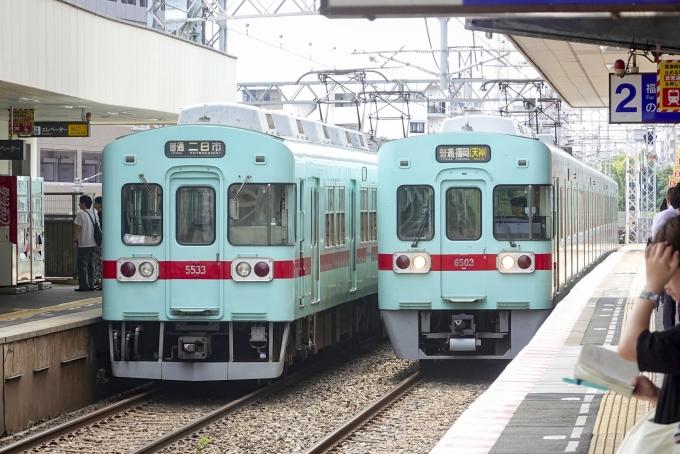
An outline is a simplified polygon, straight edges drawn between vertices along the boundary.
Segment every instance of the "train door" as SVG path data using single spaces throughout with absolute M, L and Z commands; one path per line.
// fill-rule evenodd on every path
M 298 233 L 299 247 L 298 277 L 297 282 L 297 289 L 299 306 L 304 308 L 306 297 L 311 290 L 311 277 L 307 274 L 305 257 L 307 257 L 309 246 L 308 234 L 306 230 L 305 213 L 309 213 L 309 209 L 306 205 L 307 201 L 307 187 L 303 178 L 299 179 L 299 219 L 298 223 L 299 229 Z
M 319 288 L 320 270 L 320 255 L 319 234 L 320 221 L 319 180 L 318 178 L 310 178 L 310 184 L 311 188 L 310 195 L 311 208 L 310 212 L 311 222 L 311 233 L 310 237 L 311 257 L 310 269 L 311 289 L 311 304 L 317 304 L 320 300 Z
M 554 180 L 550 190 L 551 190 L 551 194 L 553 210 L 553 220 L 552 245 L 553 265 L 552 270 L 553 292 L 553 296 L 560 292 L 559 281 L 560 264 L 559 239 L 559 227 L 560 217 L 559 208 L 558 191 L 559 180 Z
M 495 261 L 491 255 L 487 255 L 487 238 L 490 233 L 483 230 L 482 225 L 483 196 L 486 188 L 486 182 L 481 180 L 459 181 L 444 181 L 440 187 L 439 220 L 439 235 L 441 239 L 441 298 L 453 302 L 473 302 L 487 298 L 487 270 L 496 268 Z
M 223 190 L 220 178 L 216 173 L 207 171 L 180 172 L 170 176 L 170 192 L 171 190 L 169 217 L 175 221 L 169 222 L 168 255 L 170 266 L 168 285 L 169 308 L 172 315 L 193 315 L 222 316 L 223 277 L 229 274 L 228 264 L 224 262 L 223 241 L 225 229 L 223 223 L 223 208 L 225 204 L 221 197 Z
M 350 262 L 350 293 L 356 292 L 357 288 L 357 262 L 356 258 L 357 246 L 356 236 L 357 230 L 356 225 L 357 217 L 356 213 L 357 207 L 357 187 L 356 180 L 350 180 L 349 197 L 349 240 Z

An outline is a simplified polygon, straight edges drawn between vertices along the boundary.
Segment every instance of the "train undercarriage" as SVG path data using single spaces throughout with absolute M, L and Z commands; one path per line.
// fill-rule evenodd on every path
M 123 321 L 109 322 L 109 340 L 113 376 L 139 378 L 190 381 L 268 379 L 280 376 L 286 366 L 315 354 L 323 348 L 352 341 L 372 333 L 380 332 L 380 318 L 376 295 L 349 302 L 293 321 L 233 321 L 229 322 L 201 321 Z
M 514 358 L 529 341 L 548 316 L 550 310 L 381 310 L 383 321 L 397 357 L 404 359 L 451 359 L 468 358 L 509 359 Z

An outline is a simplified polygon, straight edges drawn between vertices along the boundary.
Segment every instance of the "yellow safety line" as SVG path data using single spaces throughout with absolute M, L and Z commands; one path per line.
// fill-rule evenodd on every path
M 589 450 L 589 454 L 611 454 L 615 453 L 628 430 L 642 417 L 648 413 L 652 407 L 649 403 L 632 398 L 631 399 L 607 390 L 601 401 L 596 420 Z M 625 307 L 622 326 L 626 323 L 628 315 L 644 285 L 646 277 L 644 260 L 642 260 L 631 286 Z M 654 315 L 651 316 L 650 330 L 655 330 Z M 650 377 L 654 382 L 654 374 L 644 374 Z
M 14 320 L 20 318 L 30 316 L 47 312 L 58 311 L 85 306 L 91 304 L 101 302 L 101 296 L 96 298 L 91 298 L 48 307 L 33 309 L 20 310 L 16 312 L 0 315 L 0 321 Z

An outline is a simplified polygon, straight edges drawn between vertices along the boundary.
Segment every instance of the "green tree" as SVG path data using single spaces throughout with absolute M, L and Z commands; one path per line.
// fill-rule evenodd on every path
M 625 169 L 626 171 L 626 159 L 625 155 L 620 155 L 612 157 L 611 162 L 611 173 L 609 176 L 617 182 L 619 191 L 619 201 L 618 205 L 619 211 L 625 211 L 625 198 L 626 176 Z
M 656 206 L 659 207 L 665 197 L 668 187 L 668 180 L 673 170 L 673 166 L 669 166 L 662 169 L 657 170 L 656 181 L 656 197 L 657 201 Z

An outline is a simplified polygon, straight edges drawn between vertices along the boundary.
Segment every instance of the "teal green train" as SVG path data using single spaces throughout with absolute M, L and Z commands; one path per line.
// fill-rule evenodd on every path
M 154 129 L 118 139 L 105 147 L 103 193 L 106 209 L 103 221 L 103 318 L 109 322 L 109 339 L 112 368 L 114 376 L 185 381 L 263 379 L 276 378 L 295 360 L 317 353 L 321 348 L 355 339 L 380 327 L 377 300 L 377 154 L 369 150 L 363 134 L 310 120 L 238 105 L 217 103 L 187 107 L 180 112 L 179 125 Z
M 379 244 L 379 307 L 396 356 L 409 359 L 512 358 L 527 344 L 561 298 L 596 264 L 617 247 L 617 212 L 618 188 L 615 182 L 559 149 L 537 140 L 533 132 L 509 118 L 481 116 L 450 118 L 442 125 L 442 132 L 387 143 L 380 150 L 378 162 Z

